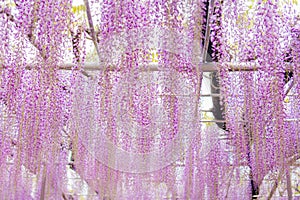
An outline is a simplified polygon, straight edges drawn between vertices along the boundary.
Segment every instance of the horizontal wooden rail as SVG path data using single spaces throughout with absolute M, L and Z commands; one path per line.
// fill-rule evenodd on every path
M 253 62 L 245 63 L 236 63 L 230 62 L 232 63 L 222 63 L 228 66 L 228 70 L 233 72 L 254 71 L 261 69 L 258 64 Z M 117 68 L 113 66 L 105 67 L 104 68 L 105 64 L 97 63 L 87 63 L 83 66 L 82 70 L 89 71 L 114 70 Z M 219 67 L 218 68 L 219 63 L 213 62 L 208 62 L 204 63 L 200 63 L 199 66 L 203 72 L 211 72 L 218 71 Z M 147 71 L 164 71 L 164 67 L 159 67 L 159 63 L 150 63 L 148 67 L 142 68 L 140 69 Z M 76 65 L 72 63 L 64 63 L 66 64 L 61 64 L 59 65 L 59 69 L 64 70 L 70 70 L 74 69 L 77 70 Z M 286 63 L 286 66 L 283 67 L 287 70 L 292 70 L 293 66 L 293 63 Z M 27 65 L 26 69 L 30 69 L 37 68 L 37 64 Z M 1 64 L 0 65 L 0 69 L 5 69 L 6 67 Z

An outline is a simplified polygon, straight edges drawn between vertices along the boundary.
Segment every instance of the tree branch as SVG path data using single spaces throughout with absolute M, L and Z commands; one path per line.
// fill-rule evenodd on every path
M 278 175 L 278 177 L 273 186 L 271 190 L 270 194 L 269 194 L 267 199 L 270 200 L 272 199 L 272 197 L 274 194 L 278 186 L 283 174 L 285 170 L 284 171 L 284 166 L 280 171 Z M 289 160 L 286 165 L 289 166 L 291 165 L 300 158 L 300 155 L 299 154 L 295 154 L 297 155 L 292 156 Z
M 93 22 L 90 8 L 88 0 L 84 0 L 84 1 L 86 8 L 86 9 L 88 20 L 89 25 L 90 29 L 93 42 L 96 49 L 99 60 L 100 63 L 101 61 L 100 53 L 99 49 L 96 35 L 96 31 L 95 33 Z

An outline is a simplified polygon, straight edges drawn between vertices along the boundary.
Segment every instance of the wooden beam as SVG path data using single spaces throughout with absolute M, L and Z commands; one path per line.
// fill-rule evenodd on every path
M 227 68 L 229 72 L 245 72 L 262 70 L 263 69 L 257 65 L 259 64 L 250 62 L 248 63 L 235 63 L 227 62 L 229 63 L 224 63 L 222 64 L 227 65 Z M 82 70 L 91 71 L 99 71 L 108 70 L 112 71 L 116 69 L 116 67 L 115 66 L 111 66 L 107 67 L 104 63 L 87 63 L 83 66 Z M 203 72 L 211 72 L 218 71 L 220 68 L 221 63 L 213 62 L 208 62 L 206 63 L 202 63 L 197 67 Z M 147 71 L 164 71 L 164 68 L 159 66 L 157 63 L 150 63 L 147 68 L 142 68 L 142 70 Z M 76 64 L 70 63 L 59 64 L 59 69 L 62 70 L 79 70 L 75 68 Z M 27 64 L 26 69 L 30 70 L 36 68 L 37 70 L 37 64 Z M 285 69 L 290 71 L 293 67 L 293 63 L 286 63 L 285 65 Z M 8 66 L 4 66 L 4 65 L 0 63 L 0 70 L 2 70 L 8 68 Z
M 286 169 L 286 176 L 287 186 L 288 200 L 293 200 L 292 184 L 291 183 L 290 167 L 291 166 L 287 165 L 285 171 Z
M 206 23 L 205 38 L 203 50 L 202 54 L 202 58 L 203 62 L 206 62 L 207 54 L 210 38 L 210 21 L 211 17 L 210 19 L 210 14 L 212 14 L 214 10 L 214 0 L 210 0 L 209 5 L 207 16 Z

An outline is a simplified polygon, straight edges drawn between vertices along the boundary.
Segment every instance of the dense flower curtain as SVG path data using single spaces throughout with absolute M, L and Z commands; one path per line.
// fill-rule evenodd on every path
M 34 186 L 30 178 L 36 178 L 35 184 L 45 185 L 46 180 L 54 190 L 59 190 L 56 194 L 52 191 L 53 199 L 61 196 L 59 191 L 62 186 L 66 162 L 66 152 L 62 151 L 62 129 L 64 124 L 66 96 L 63 95 L 57 63 L 63 58 L 62 50 L 67 39 L 67 26 L 71 2 L 65 1 L 43 1 L 39 2 L 27 1 L 16 1 L 14 5 L 15 9 L 7 2 L 1 1 L 1 8 L 1 95 L 1 163 L 1 199 L 31 199 L 30 194 Z M 46 193 L 45 187 L 35 187 L 38 195 Z M 29 172 L 33 177 L 24 178 L 23 173 Z
M 72 7 L 72 1 L 42 1 L 22 0 L 10 1 L 2 0 L 0 10 L 0 77 L 0 199 L 80 199 L 76 192 L 69 189 L 86 190 L 85 199 L 250 199 L 259 193 L 259 188 L 265 176 L 272 171 L 285 171 L 299 156 L 299 46 L 299 29 L 292 2 L 272 1 L 253 1 L 249 8 L 245 10 L 245 1 L 212 1 L 209 7 L 207 1 L 162 0 L 84 1 L 82 7 Z M 201 124 L 201 86 L 203 75 L 203 55 L 204 33 L 208 23 L 212 29 L 211 40 L 219 74 L 226 122 L 226 129 L 222 130 L 212 123 Z M 76 173 L 76 178 L 70 182 L 70 172 Z M 220 140 L 219 135 L 226 135 L 227 141 Z M 210 23 L 206 21 L 208 14 L 212 17 Z
M 224 15 L 218 24 L 212 24 L 214 30 L 213 36 L 214 46 L 217 51 L 216 55 L 220 62 L 219 69 L 222 88 L 228 136 L 232 138 L 230 142 L 234 149 L 234 166 L 248 166 L 253 195 L 260 195 L 259 188 L 264 178 L 272 172 L 281 174 L 290 168 L 299 157 L 299 35 L 299 19 L 295 13 L 296 4 L 292 0 L 287 2 L 266 0 L 246 5 L 244 1 L 218 1 L 215 17 L 220 16 L 220 11 Z M 276 178 L 282 178 L 280 174 Z M 264 196 L 271 198 L 268 194 Z
M 99 58 L 102 69 L 93 80 L 82 81 L 82 77 L 78 77 L 75 88 L 75 101 L 72 107 L 74 114 L 68 127 L 73 139 L 78 137 L 78 144 L 77 151 L 74 157 L 76 169 L 101 196 L 113 199 L 121 199 L 190 198 L 200 198 L 201 194 L 198 189 L 202 185 L 200 181 L 200 173 L 193 168 L 199 164 L 197 157 L 200 146 L 200 113 L 199 100 L 202 74 L 201 69 L 201 47 L 204 18 L 203 6 L 201 2 L 165 1 L 102 1 L 101 6 L 101 12 L 99 28 Z
M 2 2 L 1 19 L 1 65 L 1 169 L 1 179 L 6 188 L 1 188 L 1 196 L 8 199 L 37 198 L 57 199 L 66 198 L 67 166 L 73 170 L 88 184 L 96 198 L 107 199 L 199 198 L 204 195 L 204 184 L 199 180 L 207 174 L 195 168 L 199 164 L 200 134 L 200 110 L 199 101 L 202 76 L 201 65 L 201 54 L 202 32 L 204 25 L 204 4 L 200 1 L 104 1 L 84 2 L 88 24 L 78 25 L 71 12 L 71 1 L 28 1 Z M 92 37 L 97 54 L 99 71 L 91 77 L 84 70 L 84 64 L 87 53 L 86 39 Z M 65 72 L 64 63 L 67 50 L 71 43 L 74 65 Z M 96 9 L 101 9 L 100 13 L 96 14 Z M 203 187 L 200 193 L 198 187 Z

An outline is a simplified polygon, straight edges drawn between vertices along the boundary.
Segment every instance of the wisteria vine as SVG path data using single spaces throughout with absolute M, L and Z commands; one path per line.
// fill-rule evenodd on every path
M 260 188 L 266 176 L 278 172 L 278 176 L 299 158 L 299 90 L 299 48 L 299 19 L 294 8 L 294 1 L 266 0 L 249 1 L 219 0 L 213 1 L 153 0 L 130 0 L 116 1 L 104 0 L 84 1 L 79 18 L 74 10 L 75 1 L 31 0 L 20 0 L 10 1 L 2 0 L 0 6 L 0 167 L 0 199 L 80 199 L 70 187 L 80 190 L 87 190 L 86 199 L 251 199 L 253 195 L 264 195 Z M 209 123 L 201 126 L 201 90 L 203 74 L 203 44 L 209 43 L 206 39 L 210 41 L 220 80 L 222 104 L 226 126 L 223 130 Z M 249 181 L 244 185 L 238 183 L 242 178 Z M 70 173 L 76 174 L 76 178 L 70 182 Z M 212 28 L 209 36 L 204 34 L 207 28 Z M 86 63 L 91 57 L 97 64 Z M 76 184 L 77 178 L 87 186 Z M 226 142 L 220 139 L 221 134 L 226 136 Z M 210 21 L 205 21 L 210 14 Z

